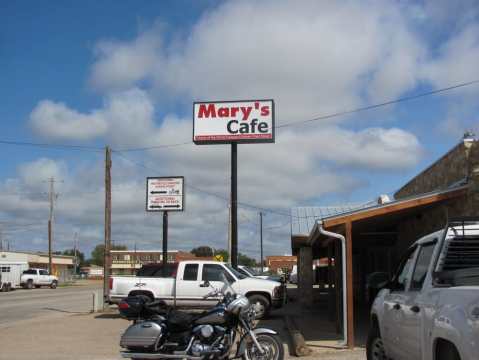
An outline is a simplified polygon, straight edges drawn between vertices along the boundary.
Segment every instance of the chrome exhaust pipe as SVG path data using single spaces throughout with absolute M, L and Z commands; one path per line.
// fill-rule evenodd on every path
M 152 353 L 130 352 L 120 352 L 120 353 L 123 358 L 136 359 L 176 359 L 197 360 L 201 360 L 202 358 L 203 357 L 192 356 L 184 354 L 174 354 Z

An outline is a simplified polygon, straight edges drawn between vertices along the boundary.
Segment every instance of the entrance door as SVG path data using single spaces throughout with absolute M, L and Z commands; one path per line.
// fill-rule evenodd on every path
M 417 247 L 412 247 L 406 254 L 402 260 L 394 277 L 390 285 L 390 292 L 384 298 L 383 307 L 384 305 L 384 326 L 381 333 L 388 356 L 397 360 L 408 359 L 401 344 L 404 330 L 403 324 L 405 315 L 404 312 L 407 300 L 407 291 L 414 261 L 417 251 Z

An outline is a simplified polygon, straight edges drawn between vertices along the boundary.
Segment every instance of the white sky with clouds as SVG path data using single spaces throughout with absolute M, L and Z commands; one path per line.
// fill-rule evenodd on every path
M 278 125 L 400 97 L 423 86 L 437 88 L 479 78 L 479 25 L 477 21 L 477 4 L 449 7 L 449 2 L 426 1 L 423 5 L 406 5 L 398 2 L 360 1 L 331 2 L 313 1 L 231 1 L 204 13 L 188 33 L 167 39 L 163 24 L 155 24 L 140 31 L 131 39 L 99 39 L 91 51 L 93 61 L 84 80 L 90 90 L 103 99 L 102 106 L 84 112 L 56 99 L 42 99 L 31 111 L 27 124 L 39 140 L 52 142 L 86 144 L 94 140 L 109 144 L 116 149 L 191 141 L 191 117 L 181 111 L 164 113 L 162 108 L 190 108 L 193 100 L 275 98 Z M 426 152 L 412 127 L 401 127 L 365 113 L 360 122 L 350 116 L 332 118 L 311 125 L 278 129 L 275 145 L 239 145 L 239 201 L 289 214 L 289 207 L 317 202 L 322 195 L 351 193 L 365 185 L 353 174 L 344 177 L 346 169 L 359 169 L 377 174 L 404 171 L 415 167 Z M 198 146 L 190 145 L 124 154 L 156 171 L 143 169 L 115 154 L 113 160 L 113 238 L 132 247 L 135 238 L 140 247 L 161 247 L 161 216 L 144 212 L 145 176 L 184 175 L 187 183 L 227 198 L 229 190 L 229 146 Z M 101 155 L 79 163 L 41 158 L 27 164 L 19 164 L 17 177 L 6 179 L 0 189 L 12 194 L 2 199 L 0 213 L 41 220 L 48 209 L 44 197 L 14 195 L 15 191 L 37 193 L 47 188 L 42 181 L 51 176 L 64 180 L 57 185 L 62 193 L 57 204 L 57 237 L 64 240 L 61 246 L 69 246 L 72 230 L 78 231 L 86 249 L 101 241 L 103 234 L 103 167 Z M 226 247 L 228 210 L 226 201 L 188 189 L 185 214 L 172 214 L 170 222 L 171 247 L 188 250 L 197 245 L 208 245 L 218 248 Z M 457 91 L 464 96 L 460 104 L 451 100 L 448 119 L 433 126 L 459 137 L 465 125 L 477 127 L 477 115 L 466 123 L 462 115 L 473 107 L 478 91 L 471 89 Z M 264 219 L 269 226 L 280 226 L 266 234 L 266 254 L 290 253 L 288 217 L 270 214 Z M 242 208 L 240 212 L 240 251 L 258 257 L 257 210 Z M 434 30 L 448 25 L 451 32 L 434 38 Z M 395 111 L 392 107 L 385 110 L 386 118 Z

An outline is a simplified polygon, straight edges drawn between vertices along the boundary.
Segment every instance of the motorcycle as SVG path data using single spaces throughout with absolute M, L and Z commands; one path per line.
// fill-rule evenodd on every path
M 120 346 L 125 349 L 121 354 L 122 358 L 138 359 L 177 359 L 196 360 L 241 358 L 245 360 L 284 360 L 284 349 L 277 333 L 273 330 L 265 328 L 255 328 L 255 313 L 254 308 L 246 297 L 235 293 L 225 276 L 222 277 L 224 285 L 222 289 L 215 289 L 203 298 L 220 297 L 219 301 L 215 307 L 200 314 L 193 314 L 170 308 L 161 300 L 151 302 L 147 298 L 139 296 L 128 298 L 119 304 L 120 315 L 134 322 L 127 329 L 121 337 Z

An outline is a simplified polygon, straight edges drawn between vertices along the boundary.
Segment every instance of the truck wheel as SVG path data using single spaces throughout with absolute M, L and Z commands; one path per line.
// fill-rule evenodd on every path
M 270 309 L 270 304 L 268 300 L 265 296 L 257 294 L 255 294 L 248 297 L 249 301 L 252 306 L 254 306 L 256 314 L 256 319 L 258 320 L 266 318 L 268 316 Z
M 7 292 L 11 291 L 12 290 L 12 286 L 10 282 L 7 286 Z
M 56 289 L 58 284 L 56 280 L 52 281 L 51 286 L 50 284 L 51 289 Z
M 366 346 L 367 360 L 387 360 L 386 352 L 385 351 L 383 342 L 378 329 L 377 325 L 373 325 L 370 329 L 368 336 L 367 342 Z
M 8 290 L 7 285 L 5 282 L 2 286 L 1 291 L 3 292 L 7 292 Z
M 33 279 L 32 281 L 31 279 L 27 281 L 27 283 L 26 288 L 29 289 L 33 289 L 34 284 L 33 283 Z

